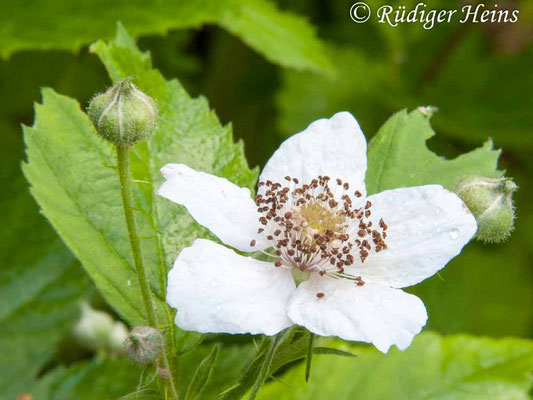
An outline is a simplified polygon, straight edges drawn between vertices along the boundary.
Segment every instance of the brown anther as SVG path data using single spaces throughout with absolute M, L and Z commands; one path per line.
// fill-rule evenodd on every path
M 372 205 L 373 204 L 369 201 L 367 201 L 365 205 L 365 209 L 369 209 Z
M 360 237 L 364 237 L 366 235 L 366 231 L 364 229 L 360 229 L 358 232 L 358 236 Z
M 291 177 L 290 176 L 286 176 L 285 179 L 285 180 L 290 181 L 291 181 Z
M 362 197 L 362 193 L 356 190 L 354 193 L 355 196 L 359 198 Z
M 254 247 L 256 244 L 256 240 L 251 240 L 250 245 L 252 247 Z
M 280 260 L 276 260 L 274 264 L 276 268 L 277 267 L 281 267 L 282 266 L 282 262 Z
M 316 295 L 316 297 L 320 299 L 324 297 L 324 293 L 320 292 L 319 291 Z

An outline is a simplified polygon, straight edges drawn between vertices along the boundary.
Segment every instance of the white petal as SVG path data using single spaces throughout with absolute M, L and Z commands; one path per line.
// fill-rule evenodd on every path
M 370 196 L 373 225 L 377 226 L 381 217 L 388 226 L 386 239 L 387 249 L 379 253 L 371 253 L 364 264 L 350 268 L 350 273 L 361 275 L 366 282 L 377 282 L 394 287 L 406 287 L 417 283 L 433 275 L 442 268 L 454 257 L 459 254 L 478 229 L 474 217 L 458 196 L 439 185 L 422 186 L 390 190 Z
M 285 183 L 284 177 L 289 176 L 299 179 L 301 183 L 307 183 L 321 175 L 328 176 L 332 179 L 341 179 L 350 183 L 350 191 L 358 190 L 365 194 L 364 180 L 367 166 L 366 151 L 366 140 L 355 118 L 349 112 L 339 112 L 329 119 L 320 119 L 309 125 L 307 129 L 285 140 L 267 163 L 260 177 L 261 181 L 270 180 L 274 182 Z
M 286 306 L 296 287 L 289 270 L 276 268 L 273 264 L 242 256 L 227 248 L 208 240 L 197 239 L 191 247 L 185 249 L 181 252 L 168 276 L 167 303 L 178 310 L 175 322 L 180 328 L 205 333 L 245 333 L 273 335 L 293 324 L 286 315 Z
M 196 171 L 183 164 L 169 164 L 160 169 L 166 180 L 159 189 L 157 194 L 186 207 L 191 216 L 200 224 L 206 227 L 218 237 L 222 242 L 239 250 L 248 252 L 263 249 L 271 246 L 264 237 L 257 234 L 260 225 L 258 220 L 259 216 L 255 203 L 251 197 L 249 189 L 238 187 L 226 179 L 205 173 Z M 256 246 L 250 246 L 251 240 L 256 240 Z
M 363 286 L 357 286 L 353 281 L 323 277 L 312 279 L 301 284 L 289 304 L 288 314 L 294 323 L 305 327 L 312 332 L 322 336 L 337 336 L 346 340 L 359 341 L 371 343 L 382 352 L 386 353 L 391 345 L 395 345 L 401 350 L 407 348 L 411 343 L 415 335 L 419 333 L 426 322 L 427 316 L 426 310 L 421 300 L 417 297 L 399 290 L 376 284 L 367 283 Z M 316 293 L 324 293 L 322 298 L 317 297 Z

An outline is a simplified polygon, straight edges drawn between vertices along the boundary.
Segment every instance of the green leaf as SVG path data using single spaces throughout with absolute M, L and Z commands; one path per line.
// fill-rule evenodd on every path
M 243 373 L 236 384 L 229 388 L 220 395 L 223 400 L 240 399 L 251 389 L 250 398 L 254 398 L 258 391 L 264 383 L 266 379 L 277 371 L 282 367 L 290 363 L 304 358 L 307 353 L 310 333 L 306 330 L 295 327 L 286 330 L 273 337 L 264 336 L 256 354 Z
M 132 259 L 123 215 L 113 149 L 97 138 L 87 117 L 76 101 L 60 95 L 49 89 L 43 89 L 43 104 L 35 107 L 36 114 L 34 126 L 24 128 L 28 160 L 23 169 L 41 209 L 65 242 L 82 263 L 104 297 L 130 324 L 137 325 L 146 321 Z M 113 80 L 136 74 L 139 87 L 157 100 L 160 113 L 160 124 L 149 141 L 138 145 L 132 153 L 131 161 L 134 184 L 134 195 L 138 211 L 136 218 L 141 236 L 146 238 L 142 244 L 145 262 L 159 314 L 159 322 L 174 330 L 173 316 L 165 302 L 166 276 L 179 251 L 200 236 L 207 236 L 208 232 L 194 222 L 184 209 L 154 194 L 162 181 L 158 170 L 168 162 L 184 163 L 195 169 L 226 177 L 241 186 L 252 187 L 258 173 L 249 169 L 243 154 L 242 142 L 234 145 L 230 128 L 222 126 L 203 98 L 191 99 L 176 80 L 166 81 L 157 70 L 152 69 L 150 57 L 138 50 L 133 41 L 120 27 L 116 39 L 109 43 L 98 42 L 91 48 L 104 63 Z M 183 351 L 183 346 L 192 347 L 202 336 L 176 330 L 179 343 L 175 348 Z
M 32 7 L 22 7 L 15 3 L 6 5 L 0 15 L 0 54 L 5 57 L 16 51 L 57 49 L 74 50 L 99 38 L 110 38 L 113 34 L 116 21 L 122 21 L 135 37 L 142 35 L 165 34 L 172 29 L 195 28 L 207 24 L 218 24 L 238 36 L 245 42 L 272 62 L 282 66 L 323 72 L 331 67 L 329 61 L 324 53 L 322 44 L 315 34 L 314 30 L 306 20 L 289 13 L 280 11 L 271 0 L 192 0 L 184 1 L 162 0 L 158 1 L 152 0 L 133 3 L 125 0 L 114 1 L 112 5 L 103 0 L 88 0 L 82 3 L 73 1 L 53 0 L 47 1 L 39 0 L 32 3 Z
M 240 38 L 251 47 L 255 49 L 268 60 L 279 65 L 300 70 L 306 70 L 323 73 L 331 71 L 332 67 L 329 59 L 326 55 L 323 43 L 316 39 L 315 29 L 303 18 L 288 12 L 280 12 L 272 0 L 241 0 L 236 2 L 224 12 L 218 20 L 218 24 Z
M 350 352 L 338 349 L 326 347 L 316 347 L 312 350 L 314 354 L 325 354 L 336 355 L 346 357 L 357 357 L 357 355 Z
M 130 323 L 137 324 L 144 322 L 144 313 L 134 271 L 131 266 L 129 250 L 121 235 L 127 235 L 124 224 L 120 222 L 122 212 L 117 194 L 119 189 L 114 171 L 102 165 L 114 163 L 112 150 L 95 138 L 86 116 L 74 100 L 58 95 L 50 89 L 43 89 L 43 105 L 36 105 L 36 119 L 33 127 L 24 129 L 27 149 L 28 163 L 24 165 L 24 172 L 31 185 L 31 191 L 47 217 L 66 243 L 82 263 L 103 295 Z M 112 208 L 117 216 L 105 220 Z M 114 237 L 115 247 L 108 243 L 108 236 Z
M 199 399 L 202 392 L 206 385 L 209 380 L 214 368 L 216 362 L 219 346 L 215 345 L 210 353 L 207 357 L 203 359 L 195 373 L 191 382 L 188 388 L 185 396 L 185 400 L 192 400 Z
M 386 122 L 369 144 L 368 155 L 368 167 L 366 179 L 367 191 L 371 194 L 394 188 L 432 184 L 440 184 L 452 191 L 460 181 L 470 175 L 481 175 L 490 177 L 501 176 L 501 172 L 496 170 L 500 150 L 493 150 L 491 140 L 487 141 L 482 147 L 451 160 L 447 160 L 430 151 L 426 145 L 426 141 L 433 136 L 434 132 L 431 128 L 427 111 L 419 109 L 408 113 L 404 110 L 397 113 Z
M 33 398 L 41 400 L 92 400 L 96 399 L 109 400 L 116 399 L 125 395 L 127 399 L 130 391 L 139 386 L 138 392 L 131 394 L 129 398 L 138 399 L 151 398 L 156 399 L 155 395 L 153 388 L 141 387 L 142 373 L 141 369 L 125 359 L 113 359 L 99 356 L 88 362 L 83 362 L 66 367 L 60 367 L 45 375 L 32 391 Z M 143 397 L 147 393 L 152 397 Z M 139 394 L 138 398 L 133 394 Z
M 136 391 L 123 396 L 118 399 L 119 400 L 166 400 L 163 396 L 162 394 L 155 390 L 146 389 L 143 389 Z
M 488 339 L 462 335 L 443 337 L 433 333 L 425 333 L 418 336 L 410 347 L 403 352 L 393 349 L 386 356 L 371 347 L 337 342 L 337 346 L 358 353 L 358 358 L 330 357 L 315 356 L 309 383 L 305 384 L 303 378 L 305 365 L 301 365 L 263 387 L 259 399 L 298 400 L 327 398 L 357 400 L 389 399 L 402 400 L 432 399 L 477 400 L 526 400 L 531 386 L 530 374 L 533 368 L 533 341 L 517 339 Z
M 264 384 L 269 375 L 271 368 L 272 363 L 276 352 L 281 344 L 284 343 L 287 338 L 290 337 L 290 330 L 288 329 L 279 333 L 269 340 L 270 344 L 265 354 L 264 359 L 260 367 L 257 375 L 254 380 L 250 395 L 249 400 L 255 399 L 259 391 Z M 265 339 L 266 342 L 266 336 Z
M 309 336 L 308 348 L 306 358 L 305 380 L 307 382 L 309 378 L 310 372 L 311 370 L 312 358 L 314 351 L 314 342 L 315 336 L 312 332 Z
M 226 388 L 238 379 L 247 363 L 254 355 L 256 348 L 251 344 L 242 344 L 236 345 L 224 343 L 219 345 L 219 349 L 216 362 L 213 366 L 213 371 L 202 392 L 201 398 L 210 399 L 215 399 Z M 203 360 L 209 357 L 213 348 L 213 344 L 202 344 L 193 351 L 181 356 L 179 362 L 179 382 L 183 382 L 179 386 L 180 398 L 185 396 L 187 387 L 184 383 L 192 381 L 195 374 Z M 225 338 L 225 335 L 214 335 L 210 337 L 218 337 Z M 230 340 L 237 339 L 237 337 L 231 337 Z M 240 338 L 245 340 L 245 337 Z
M 39 213 L 34 201 L 27 191 L 26 183 L 19 170 L 18 154 L 4 142 L 0 158 L 3 189 L 0 195 L 0 207 L 4 216 L 0 228 L 0 258 L 2 262 L 0 269 L 0 363 L 0 399 L 14 399 L 18 395 L 29 390 L 41 369 L 55 354 L 57 345 L 77 318 L 79 313 L 79 304 L 88 294 L 89 282 L 79 264 L 68 250 L 57 238 L 53 231 Z
M 263 370 L 263 366 L 266 360 L 273 342 L 271 337 L 265 336 L 263 338 L 255 356 L 247 367 L 237 383 L 220 394 L 221 400 L 226 400 L 241 399 L 246 393 L 257 381 Z
M 45 255 L 33 265 L 27 265 L 17 271 L 17 276 L 2 282 L 0 289 L 0 301 L 2 305 L 0 320 L 0 364 L 6 367 L 1 369 L 0 376 L 1 398 L 9 399 L 29 389 L 41 369 L 54 355 L 58 343 L 75 321 L 79 313 L 79 302 L 87 293 L 88 283 L 79 265 L 60 242 L 51 244 L 49 253 Z

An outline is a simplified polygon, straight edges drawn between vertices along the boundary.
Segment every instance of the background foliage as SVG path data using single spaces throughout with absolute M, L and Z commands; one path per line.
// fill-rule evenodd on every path
M 521 9 L 521 22 L 514 25 L 439 25 L 429 32 L 411 24 L 393 28 L 373 23 L 356 25 L 348 17 L 348 1 L 197 0 L 177 3 L 173 1 L 106 2 L 84 1 L 34 1 L 23 7 L 15 2 L 1 1 L 0 64 L 1 202 L 5 217 L 0 232 L 0 367 L 0 398 L 12 399 L 31 390 L 36 399 L 103 398 L 115 398 L 133 391 L 137 385 L 146 398 L 156 398 L 157 385 L 148 379 L 153 371 L 142 371 L 123 360 L 89 353 L 73 341 L 68 331 L 78 317 L 79 301 L 87 300 L 100 309 L 107 309 L 101 295 L 114 307 L 107 310 L 130 322 L 136 322 L 134 315 L 115 305 L 96 277 L 96 272 L 111 273 L 113 279 L 126 279 L 132 261 L 88 260 L 92 251 L 73 248 L 76 232 L 61 236 L 77 256 L 73 255 L 39 212 L 20 169 L 24 155 L 21 123 L 30 126 L 40 110 L 50 108 L 63 114 L 40 118 L 41 125 L 26 128 L 29 140 L 48 157 L 64 157 L 64 168 L 76 178 L 76 157 L 100 154 L 101 160 L 91 160 L 91 172 L 97 180 L 114 178 L 112 169 L 102 167 L 102 160 L 112 162 L 105 147 L 85 130 L 86 142 L 79 143 L 84 131 L 68 129 L 73 117 L 88 125 L 81 112 L 91 95 L 107 87 L 112 79 L 135 72 L 151 95 L 169 98 L 162 110 L 168 120 L 154 142 L 137 150 L 138 173 L 156 184 L 159 177 L 153 170 L 143 170 L 144 160 L 179 161 L 229 177 L 241 184 L 253 185 L 254 172 L 248 169 L 238 146 L 231 144 L 231 121 L 234 138 L 242 139 L 249 166 L 262 165 L 284 137 L 305 128 L 310 121 L 345 109 L 355 114 L 369 139 L 398 110 L 431 104 L 440 108 L 430 121 L 437 134 L 433 137 L 426 118 L 417 122 L 417 157 L 435 165 L 444 184 L 451 188 L 453 171 L 494 173 L 495 154 L 486 141 L 491 136 L 495 149 L 504 148 L 499 166 L 522 187 L 516 194 L 518 213 L 516 230 L 509 241 L 501 245 L 471 244 L 438 275 L 411 290 L 424 300 L 430 316 L 428 328 L 439 333 L 528 338 L 533 334 L 533 273 L 531 269 L 533 216 L 527 209 L 533 200 L 531 185 L 532 117 L 528 88 L 533 84 L 530 68 L 533 49 L 530 42 L 531 5 L 526 2 L 510 2 Z M 486 400 L 488 387 L 496 399 L 527 398 L 528 379 L 524 372 L 533 364 L 530 341 L 518 339 L 497 340 L 430 334 L 420 336 L 410 350 L 385 358 L 358 344 L 349 349 L 361 355 L 355 359 L 321 355 L 312 361 L 315 384 L 302 387 L 302 365 L 279 370 L 261 398 L 310 398 L 343 387 L 327 373 L 336 368 L 351 374 L 337 376 L 338 382 L 368 382 L 361 372 L 377 368 L 375 383 L 389 370 L 407 370 L 403 363 L 426 365 L 428 353 L 438 358 L 463 353 L 442 375 L 429 368 L 427 377 L 410 377 L 422 391 L 434 379 L 450 382 L 442 394 L 423 391 L 420 398 L 451 398 L 457 389 Z M 215 369 L 202 395 L 209 399 L 236 380 L 254 350 L 250 337 L 207 337 L 197 351 L 183 357 L 182 379 L 187 383 L 217 341 L 222 343 Z M 177 243 L 171 229 L 185 229 L 189 234 L 202 235 L 182 211 L 174 209 L 181 224 L 171 227 L 169 221 L 157 221 L 170 236 L 160 242 L 177 246 L 168 250 L 169 261 L 185 242 Z M 89 50 L 90 43 L 115 36 L 117 19 L 137 38 L 141 50 L 150 50 L 154 71 L 147 56 L 134 49 L 131 39 L 118 37 L 126 51 L 100 41 Z M 202 157 L 166 146 L 165 131 L 181 136 L 189 123 L 198 135 L 184 136 L 176 146 L 208 149 Z M 390 183 L 370 179 L 374 191 L 395 185 L 429 183 L 432 175 L 426 170 L 407 182 L 399 182 L 391 167 Z M 152 200 L 149 191 L 139 186 L 137 195 L 146 213 L 145 229 L 154 229 Z M 395 156 L 405 171 L 411 143 L 402 141 L 402 133 L 395 137 Z M 88 220 L 100 215 L 90 207 L 97 203 L 97 188 L 87 185 L 96 198 L 77 200 Z M 59 202 L 48 206 L 60 215 L 70 199 L 62 199 L 41 186 L 41 194 Z M 119 252 L 126 253 L 123 232 L 106 231 Z M 390 136 L 384 127 L 371 150 L 380 153 L 379 141 Z M 56 136 L 45 140 L 30 132 L 54 130 Z M 32 102 L 41 102 L 40 87 L 53 87 L 44 91 L 44 104 L 33 111 Z M 432 1 L 432 7 L 454 8 L 453 2 Z M 79 259 L 100 287 L 98 292 L 83 271 Z M 69 194 L 84 194 L 83 187 L 63 187 Z M 106 370 L 115 372 L 124 379 L 106 380 Z M 437 154 L 455 160 L 445 162 L 427 150 L 426 145 Z M 118 267 L 106 271 L 100 265 L 117 262 Z M 59 232 L 59 228 L 40 199 L 41 206 Z M 47 174 L 38 166 L 27 174 Z M 339 398 L 349 395 L 351 386 L 338 393 Z M 181 343 L 192 343 L 176 333 Z M 116 192 L 107 199 L 114 205 Z M 453 158 L 478 148 L 460 159 Z M 191 99 L 188 94 L 209 99 Z M 394 118 L 409 118 L 402 112 Z M 208 109 L 213 108 L 221 122 Z

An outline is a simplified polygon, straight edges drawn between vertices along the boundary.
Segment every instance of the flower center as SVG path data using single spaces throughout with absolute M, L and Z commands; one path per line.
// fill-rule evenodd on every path
M 321 275 L 330 274 L 347 277 L 343 268 L 355 264 L 354 254 L 363 264 L 371 251 L 379 252 L 387 248 L 385 241 L 387 225 L 381 218 L 375 227 L 370 219 L 372 205 L 370 200 L 363 204 L 361 200 L 362 194 L 358 190 L 351 194 L 349 184 L 337 178 L 332 185 L 328 176 L 320 176 L 303 185 L 295 178 L 287 176 L 283 184 L 270 181 L 257 183 L 263 193 L 257 195 L 256 200 L 260 216 L 259 221 L 262 226 L 258 233 L 266 235 L 271 244 L 278 259 L 274 264 L 278 267 L 284 266 L 310 272 L 317 272 Z M 250 244 L 255 246 L 255 240 Z

